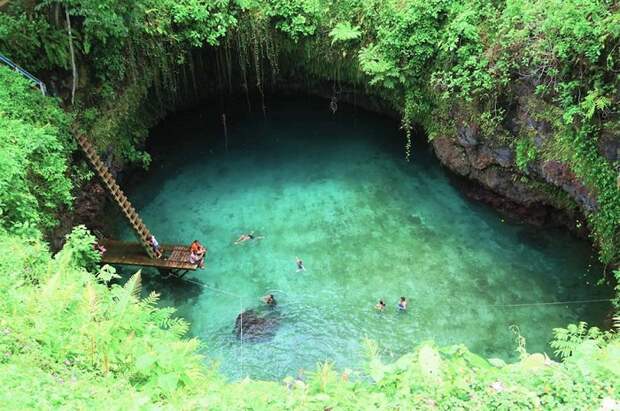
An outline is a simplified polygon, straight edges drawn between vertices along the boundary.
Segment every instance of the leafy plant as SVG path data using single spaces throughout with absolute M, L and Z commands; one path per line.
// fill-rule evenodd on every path
M 343 23 L 339 23 L 330 31 L 329 35 L 332 39 L 332 44 L 339 42 L 348 42 L 360 38 L 361 32 L 359 26 L 352 26 L 348 21 Z
M 96 239 L 88 230 L 84 225 L 80 225 L 73 228 L 72 232 L 66 236 L 66 242 L 61 252 L 57 254 L 56 258 L 65 261 L 65 264 L 69 264 L 75 267 L 82 268 L 82 267 L 92 271 L 96 269 L 97 265 L 101 260 L 101 254 L 95 249 Z
M 527 170 L 527 166 L 536 159 L 537 155 L 537 151 L 535 146 L 531 140 L 527 138 L 523 138 L 516 141 L 515 150 L 516 157 L 515 162 L 517 166 L 520 170 L 525 172 Z
M 0 151 L 0 225 L 9 229 L 26 223 L 42 229 L 49 229 L 56 225 L 56 213 L 63 207 L 70 207 L 72 203 L 72 182 L 68 172 L 69 156 L 74 146 L 68 133 L 69 117 L 57 105 L 57 101 L 43 96 L 25 79 L 3 66 L 0 71 Z
M 586 340 L 592 341 L 599 346 L 604 346 L 611 337 L 610 333 L 602 331 L 597 327 L 588 327 L 586 322 L 580 322 L 577 324 L 570 324 L 565 328 L 554 328 L 554 340 L 550 343 L 551 347 L 555 349 L 555 354 L 564 359 L 569 357 L 574 353 L 578 346 Z

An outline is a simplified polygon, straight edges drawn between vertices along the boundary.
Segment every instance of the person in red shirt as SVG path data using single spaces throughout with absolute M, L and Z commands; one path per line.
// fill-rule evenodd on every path
M 204 257 L 207 251 L 198 241 L 199 240 L 194 240 L 190 247 L 190 262 L 194 264 L 198 264 L 200 268 L 204 268 Z

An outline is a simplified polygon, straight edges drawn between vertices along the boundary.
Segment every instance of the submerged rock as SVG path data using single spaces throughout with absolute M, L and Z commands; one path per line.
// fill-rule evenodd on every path
M 261 341 L 270 339 L 274 337 L 279 325 L 279 317 L 274 309 L 266 313 L 261 313 L 254 309 L 250 309 L 243 312 L 237 316 L 235 323 L 234 331 L 237 337 L 240 338 L 243 331 L 243 340 L 254 341 Z

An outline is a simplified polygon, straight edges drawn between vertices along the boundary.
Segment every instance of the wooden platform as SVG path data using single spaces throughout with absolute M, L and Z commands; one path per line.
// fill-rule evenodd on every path
M 111 240 L 107 240 L 100 243 L 107 249 L 102 258 L 102 263 L 107 264 L 126 265 L 161 268 L 165 270 L 174 270 L 193 271 L 197 269 L 199 265 L 190 263 L 190 254 L 189 245 L 161 245 L 163 255 L 161 259 L 155 259 L 148 256 L 140 243 Z

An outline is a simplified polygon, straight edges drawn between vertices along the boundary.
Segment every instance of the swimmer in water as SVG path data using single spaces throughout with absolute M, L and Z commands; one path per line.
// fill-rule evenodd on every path
M 330 103 L 330 109 L 332 112 L 332 114 L 335 114 L 338 109 L 337 98 L 336 96 L 332 96 Z
M 386 305 L 383 300 L 379 300 L 379 302 L 375 305 L 375 309 L 381 311 L 383 311 L 385 309 Z
M 273 294 L 270 294 L 263 297 L 262 298 L 263 302 L 268 305 L 273 306 L 275 306 L 277 303 Z
M 400 297 L 400 300 L 397 307 L 399 311 L 405 311 L 407 308 L 407 302 L 405 297 Z
M 298 257 L 296 257 L 296 259 L 297 271 L 295 272 L 305 271 L 305 269 L 303 261 Z
M 233 243 L 237 245 L 238 245 L 246 241 L 248 241 L 256 239 L 261 239 L 265 237 L 261 236 L 256 236 L 254 235 L 254 231 L 251 232 L 247 234 L 243 234 Z

